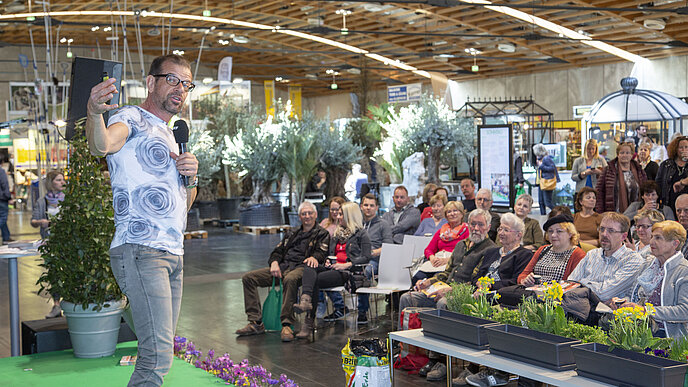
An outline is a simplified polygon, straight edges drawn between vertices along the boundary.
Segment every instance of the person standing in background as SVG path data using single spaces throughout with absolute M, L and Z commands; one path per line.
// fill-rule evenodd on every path
M 7 174 L 3 168 L 0 168 L 0 230 L 2 237 L 3 244 L 7 244 L 15 240 L 11 239 L 10 231 L 7 225 L 7 221 L 9 210 L 9 205 L 11 200 L 11 196 Z
M 576 182 L 576 194 L 584 187 L 588 187 L 595 188 L 596 186 L 598 176 L 602 173 L 603 168 L 607 167 L 607 163 L 605 159 L 599 155 L 599 148 L 596 139 L 589 139 L 586 143 L 584 151 L 584 155 L 575 159 L 572 168 L 571 179 Z

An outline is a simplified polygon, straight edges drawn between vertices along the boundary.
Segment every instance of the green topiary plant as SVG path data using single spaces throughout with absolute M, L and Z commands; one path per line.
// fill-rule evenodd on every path
M 97 311 L 108 306 L 107 301 L 118 301 L 124 298 L 111 270 L 109 256 L 109 247 L 115 231 L 111 189 L 108 181 L 101 171 L 98 159 L 90 155 L 85 137 L 77 135 L 71 143 L 71 154 L 67 173 L 68 179 L 65 191 L 65 198 L 60 207 L 60 212 L 51 218 L 50 238 L 38 249 L 44 261 L 40 266 L 46 270 L 37 281 L 41 291 L 46 290 L 50 293 L 61 296 L 64 300 L 81 306 L 85 311 L 89 304 L 95 304 L 93 310 Z

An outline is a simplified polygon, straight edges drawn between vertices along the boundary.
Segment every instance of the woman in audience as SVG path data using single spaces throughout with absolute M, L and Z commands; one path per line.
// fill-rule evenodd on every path
M 647 181 L 654 181 L 656 177 L 658 171 L 659 165 L 655 161 L 651 160 L 651 151 L 653 146 L 652 142 L 648 138 L 644 138 L 638 145 L 638 161 L 641 166 L 645 172 L 647 177 Z
M 652 258 L 650 248 L 650 244 L 652 236 L 651 228 L 654 224 L 666 220 L 662 213 L 654 209 L 641 209 L 634 217 L 635 229 L 638 237 L 638 241 L 634 243 L 630 241 L 626 240 L 626 246 L 631 249 L 637 251 L 641 256 L 647 260 Z
M 329 213 L 328 218 L 321 220 L 320 226 L 326 229 L 330 234 L 331 237 L 335 230 L 338 225 L 342 215 L 341 212 L 341 208 L 344 203 L 346 203 L 346 199 L 338 196 L 334 196 L 330 201 L 329 208 Z
M 447 203 L 447 197 L 443 195 L 434 195 L 429 201 L 430 207 L 432 212 L 432 216 L 421 221 L 419 226 L 414 235 L 419 236 L 432 236 L 439 230 L 441 226 L 447 223 L 446 219 L 444 217 L 444 207 Z
M 433 195 L 434 197 L 434 192 L 437 187 L 437 185 L 432 183 L 429 183 L 425 185 L 422 195 L 423 201 L 423 202 L 417 206 L 418 210 L 422 213 L 424 209 L 430 206 L 431 206 L 430 201 Z
M 656 223 L 652 227 L 651 252 L 654 257 L 649 264 L 638 277 L 631 296 L 631 302 L 624 303 L 621 307 L 632 307 L 639 306 L 645 308 L 645 302 L 654 305 L 655 312 L 653 319 L 659 324 L 659 329 L 655 336 L 677 339 L 688 336 L 688 280 L 688 263 L 679 249 L 686 242 L 686 231 L 682 225 L 674 221 L 664 221 Z
M 613 211 L 623 213 L 633 201 L 639 200 L 639 186 L 646 181 L 646 176 L 644 171 L 638 162 L 632 159 L 634 144 L 626 142 L 619 145 L 616 150 L 617 157 L 609 162 L 607 166 L 599 177 L 596 188 L 598 193 L 597 197 L 596 212 L 601 214 L 607 211 Z
M 445 204 L 447 200 L 448 202 L 448 191 L 445 187 L 438 186 L 435 190 L 433 194 L 433 196 L 437 195 L 444 196 L 446 200 L 445 199 Z M 421 221 L 422 221 L 431 217 L 432 215 L 432 210 L 430 207 L 426 207 L 421 213 Z
M 532 251 L 534 251 L 544 243 L 544 237 L 538 221 L 527 216 L 530 214 L 534 200 L 529 194 L 521 194 L 516 200 L 514 208 L 514 214 L 524 222 L 525 228 L 523 232 L 522 244 L 526 248 Z
M 577 158 L 573 163 L 571 175 L 571 179 L 576 182 L 576 192 L 578 192 L 584 187 L 589 187 L 593 188 L 596 186 L 598 177 L 602 173 L 603 168 L 607 167 L 607 163 L 603 157 L 599 156 L 598 149 L 598 145 L 596 139 L 590 139 L 586 142 L 585 149 L 585 155 Z
M 540 283 L 551 281 L 555 281 L 566 280 L 570 274 L 585 256 L 585 252 L 581 248 L 577 246 L 579 237 L 571 217 L 564 215 L 559 215 L 551 218 L 544 225 L 546 238 L 551 244 L 542 247 L 536 251 L 529 263 L 518 278 L 518 283 L 527 287 L 536 284 L 536 278 L 540 279 Z
M 585 243 L 591 244 L 595 247 L 599 247 L 597 227 L 599 227 L 601 220 L 601 215 L 594 211 L 596 204 L 596 193 L 595 189 L 586 186 L 581 189 L 577 196 L 575 205 L 576 213 L 573 218 L 574 220 L 574 225 L 579 235 L 580 240 Z
M 329 260 L 315 268 L 305 266 L 302 279 L 302 295 L 299 303 L 294 305 L 296 313 L 309 312 L 300 331 L 295 337 L 299 338 L 306 338 L 314 328 L 314 314 L 313 296 L 321 288 L 328 288 L 344 285 L 349 278 L 350 272 L 353 265 L 362 265 L 368 263 L 371 258 L 371 243 L 367 231 L 363 228 L 362 215 L 358 205 L 352 202 L 342 204 L 342 218 L 330 241 L 329 249 L 331 256 L 336 256 L 334 263 Z M 340 307 L 334 310 L 343 316 L 345 315 L 345 309 Z
M 624 213 L 629 219 L 633 219 L 639 210 L 644 209 L 656 209 L 664 215 L 665 220 L 675 220 L 673 212 L 670 207 L 658 202 L 658 186 L 656 182 L 651 179 L 640 185 L 640 199 L 634 202 L 628 207 Z
M 49 236 L 49 231 L 50 223 L 49 216 L 56 216 L 60 210 L 60 205 L 64 198 L 64 190 L 66 186 L 66 182 L 63 173 L 56 170 L 52 170 L 47 173 L 46 180 L 46 186 L 47 190 L 46 194 L 34 203 L 32 215 L 30 223 L 34 227 L 40 227 L 40 234 L 42 239 L 47 239 Z M 53 306 L 51 310 L 45 317 L 48 318 L 53 318 L 61 316 L 62 312 L 60 304 L 60 295 L 52 294 Z
M 688 161 L 688 137 L 682 136 L 678 136 L 668 144 L 668 152 L 669 158 L 660 164 L 655 181 L 659 183 L 659 190 L 660 202 L 675 211 L 675 202 L 677 197 L 684 193 L 688 193 L 688 168 L 686 168 Z
M 498 229 L 498 237 L 502 247 L 493 248 L 486 251 L 483 257 L 482 262 L 473 278 L 474 285 L 479 286 L 478 279 L 482 277 L 488 277 L 493 279 L 494 283 L 490 288 L 494 290 L 498 290 L 504 287 L 509 286 L 516 285 L 518 276 L 525 268 L 533 255 L 532 251 L 521 246 L 522 239 L 525 228 L 524 222 L 517 215 L 510 213 L 506 213 L 501 216 L 500 225 Z
M 447 264 L 455 247 L 458 242 L 468 238 L 469 234 L 468 225 L 463 222 L 464 215 L 464 211 L 462 203 L 457 201 L 450 201 L 444 207 L 444 213 L 447 223 L 441 226 L 438 231 L 436 231 L 424 252 L 426 259 L 439 271 Z M 419 280 L 430 277 L 435 274 L 432 272 L 419 271 L 413 276 L 412 283 L 414 284 Z

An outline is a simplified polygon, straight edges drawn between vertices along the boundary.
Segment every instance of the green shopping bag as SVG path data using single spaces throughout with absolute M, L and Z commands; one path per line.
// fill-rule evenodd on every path
M 262 321 L 267 331 L 279 331 L 282 327 L 280 316 L 283 302 L 283 290 L 281 277 L 279 281 L 279 288 L 275 290 L 275 277 L 273 277 L 272 286 L 264 303 L 262 309 Z

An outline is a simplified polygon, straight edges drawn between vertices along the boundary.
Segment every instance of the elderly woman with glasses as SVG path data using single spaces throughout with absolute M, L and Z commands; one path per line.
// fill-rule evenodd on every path
M 655 181 L 659 184 L 659 195 L 661 203 L 670 206 L 675 212 L 675 201 L 682 193 L 688 193 L 688 137 L 680 136 L 670 142 L 668 146 L 668 152 L 669 158 L 660 164 Z
M 555 281 L 566 280 L 571 273 L 582 259 L 585 258 L 585 252 L 577 245 L 579 241 L 579 236 L 573 223 L 573 219 L 567 215 L 557 215 L 548 220 L 544 225 L 545 237 L 550 243 L 537 250 L 528 264 L 518 278 L 518 283 L 527 286 L 533 286 L 536 282 L 536 278 L 540 278 L 540 284 L 549 281 Z
M 652 257 L 650 249 L 650 245 L 652 236 L 651 230 L 653 225 L 666 219 L 658 210 L 652 209 L 643 209 L 637 213 L 633 219 L 634 219 L 636 233 L 639 239 L 634 243 L 628 240 L 625 243 L 628 248 L 635 250 L 644 258 L 651 261 Z
M 527 216 L 531 211 L 534 200 L 533 197 L 528 194 L 521 194 L 516 200 L 514 207 L 514 214 L 524 222 L 525 227 L 522 240 L 522 245 L 529 250 L 534 251 L 542 245 L 544 241 L 542 230 L 538 221 Z
M 638 276 L 631 295 L 631 302 L 624 303 L 621 307 L 634 307 L 639 305 L 643 308 L 646 303 L 653 304 L 655 311 L 653 318 L 659 324 L 659 331 L 655 332 L 656 336 L 678 339 L 688 336 L 688 263 L 680 251 L 681 246 L 686 242 L 686 231 L 682 225 L 674 221 L 663 221 L 652 225 L 652 238 L 650 244 L 653 258 Z
M 501 216 L 500 223 L 498 230 L 498 237 L 502 247 L 493 248 L 486 251 L 477 272 L 473 277 L 472 282 L 479 287 L 478 279 L 482 277 L 488 277 L 494 279 L 494 284 L 490 287 L 494 290 L 498 290 L 504 287 L 516 285 L 518 276 L 525 268 L 531 258 L 533 253 L 529 250 L 521 246 L 522 239 L 525 228 L 524 222 L 517 216 L 511 213 L 506 213 Z

